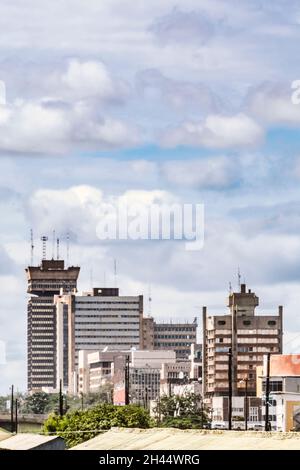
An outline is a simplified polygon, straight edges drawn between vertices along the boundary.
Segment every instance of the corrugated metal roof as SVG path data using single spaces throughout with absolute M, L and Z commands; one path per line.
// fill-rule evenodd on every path
M 114 428 L 86 442 L 72 448 L 71 450 L 182 450 L 244 450 L 267 450 L 277 449 L 300 450 L 300 433 L 268 433 L 251 431 L 247 432 L 234 431 L 182 430 L 167 428 L 163 428 L 159 429 L 155 428 L 145 430 L 137 429 Z
M 0 441 L 1 441 L 10 437 L 11 435 L 12 434 L 1 429 L 0 432 Z
M 37 434 L 25 433 L 24 434 L 20 433 L 4 439 L 0 443 L 0 449 L 11 450 L 27 450 L 32 449 L 46 443 L 54 440 L 59 438 L 56 436 L 46 436 Z

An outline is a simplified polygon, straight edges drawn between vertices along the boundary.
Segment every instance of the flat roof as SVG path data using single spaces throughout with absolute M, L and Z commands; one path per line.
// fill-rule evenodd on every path
M 21 433 L 11 436 L 9 433 L 8 438 L 4 438 L 0 443 L 0 449 L 7 450 L 27 450 L 32 449 L 39 446 L 51 441 L 62 438 L 55 436 L 47 436 L 38 434 L 28 433 Z
M 200 430 L 182 430 L 170 428 L 135 429 L 117 428 L 114 428 L 86 442 L 73 447 L 71 450 L 273 450 L 283 449 L 290 450 L 300 450 L 300 436 L 296 433 L 292 433 L 258 432 L 254 431 L 242 432 L 238 431 Z

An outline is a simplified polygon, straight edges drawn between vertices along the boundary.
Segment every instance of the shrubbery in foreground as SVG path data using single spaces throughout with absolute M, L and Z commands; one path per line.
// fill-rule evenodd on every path
M 48 419 L 44 422 L 43 430 L 45 434 L 55 434 L 64 438 L 67 446 L 72 447 L 96 436 L 102 431 L 108 430 L 112 427 L 143 428 L 149 428 L 151 421 L 150 416 L 148 411 L 136 405 L 118 406 L 110 404 L 101 404 L 87 410 L 70 412 L 62 417 L 55 414 L 50 415 Z

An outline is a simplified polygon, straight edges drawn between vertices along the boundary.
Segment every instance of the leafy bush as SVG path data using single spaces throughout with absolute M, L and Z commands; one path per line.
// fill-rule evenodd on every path
M 202 422 L 202 418 L 200 416 L 182 417 L 178 416 L 180 417 L 169 417 L 163 420 L 161 427 L 166 427 L 170 428 L 170 427 L 182 429 L 200 429 L 204 427 L 204 424 L 208 424 Z
M 114 426 L 132 428 L 149 428 L 151 421 L 148 411 L 135 405 L 119 406 L 108 404 L 102 404 L 90 409 L 82 411 L 75 411 L 67 413 L 65 416 L 61 417 L 55 414 L 50 415 L 44 424 L 43 431 L 47 434 L 54 433 L 64 438 L 67 446 L 72 447 L 96 436 L 101 432 L 109 429 Z

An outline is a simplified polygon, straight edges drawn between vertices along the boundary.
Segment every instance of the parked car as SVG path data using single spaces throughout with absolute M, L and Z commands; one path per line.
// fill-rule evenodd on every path
M 223 430 L 227 429 L 226 425 L 222 423 L 212 423 L 211 428 L 212 429 L 218 429 Z

